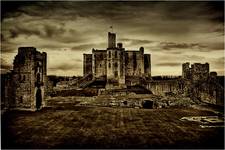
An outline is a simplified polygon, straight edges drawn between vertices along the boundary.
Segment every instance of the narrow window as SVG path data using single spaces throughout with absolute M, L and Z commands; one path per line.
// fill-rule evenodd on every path
M 116 61 L 114 65 L 115 67 L 116 69 L 118 67 L 118 63 Z
M 115 58 L 117 58 L 117 51 L 115 51 Z
M 99 66 L 101 67 L 101 63 Z
M 111 58 L 111 51 L 109 51 L 109 58 Z
M 111 63 L 110 64 L 109 62 L 108 67 L 111 68 Z

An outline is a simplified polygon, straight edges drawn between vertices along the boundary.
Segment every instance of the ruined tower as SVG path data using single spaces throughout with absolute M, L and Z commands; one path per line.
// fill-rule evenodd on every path
M 189 62 L 186 63 L 182 64 L 182 77 L 186 79 L 190 79 L 194 81 L 194 82 L 197 81 L 207 81 L 207 80 L 209 76 L 209 64 L 207 63 L 204 64 L 198 63 L 191 64 L 191 68 Z
M 36 48 L 32 47 L 21 47 L 18 49 L 18 53 L 15 57 L 13 64 L 13 80 L 15 99 L 14 107 L 17 109 L 31 110 L 35 110 L 40 109 L 46 105 L 45 102 L 45 95 L 47 75 L 47 55 L 44 51 L 43 53 L 37 51 Z
M 125 50 L 122 45 L 122 43 L 118 43 L 116 48 L 116 34 L 114 33 L 110 33 L 109 31 L 108 35 L 108 39 L 107 58 L 107 83 L 106 88 L 108 89 L 117 88 L 121 88 L 125 87 L 125 55 L 124 57 Z
M 189 66 L 190 68 L 190 64 L 191 63 L 187 62 L 183 64 L 182 65 L 182 78 L 189 79 L 191 78 L 191 74 L 190 70 Z

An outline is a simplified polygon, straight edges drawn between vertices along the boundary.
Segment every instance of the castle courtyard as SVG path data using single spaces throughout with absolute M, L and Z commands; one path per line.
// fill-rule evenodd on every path
M 150 109 L 145 109 L 113 107 L 86 106 L 78 105 L 80 102 L 70 97 L 57 97 L 48 100 L 49 106 L 39 111 L 34 112 L 20 111 L 15 111 L 5 112 L 2 116 L 2 144 L 2 148 L 86 148 L 223 148 L 224 144 L 224 124 L 218 123 L 212 125 L 201 122 L 182 120 L 183 117 L 200 116 L 217 116 L 218 112 L 212 109 L 208 106 L 203 109 L 202 106 L 174 108 Z

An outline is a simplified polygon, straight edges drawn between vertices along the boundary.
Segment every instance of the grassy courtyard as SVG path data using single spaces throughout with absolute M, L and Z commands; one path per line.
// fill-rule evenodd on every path
M 208 128 L 201 128 L 198 122 L 181 121 L 181 117 L 194 116 L 211 116 L 216 114 L 210 111 L 191 108 L 180 108 L 158 109 L 145 109 L 123 108 L 97 107 L 78 106 L 66 103 L 62 103 L 60 107 L 53 106 L 37 112 L 30 112 L 14 111 L 5 113 L 2 117 L 1 123 L 2 129 L 2 148 L 223 148 L 224 132 L 224 127 Z

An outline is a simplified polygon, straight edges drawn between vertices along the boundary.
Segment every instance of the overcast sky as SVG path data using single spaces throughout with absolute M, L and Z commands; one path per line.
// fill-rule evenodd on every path
M 150 53 L 152 58 L 152 75 L 181 75 L 182 71 L 181 63 L 188 62 L 193 63 L 198 62 L 203 63 L 208 62 L 210 65 L 210 71 L 216 71 L 220 75 L 224 75 L 224 11 L 223 2 L 31 2 L 2 2 L 1 39 L 1 71 L 4 72 L 12 68 L 13 60 L 19 46 L 32 46 L 37 48 L 38 50 L 47 52 L 48 58 L 48 75 L 82 75 L 83 69 L 83 53 L 91 53 L 91 48 L 100 49 L 106 49 L 107 45 L 107 32 L 112 30 L 108 27 L 113 26 L 113 31 L 117 33 L 117 42 L 122 42 L 126 50 L 138 50 L 142 45 L 145 49 L 145 53 Z

